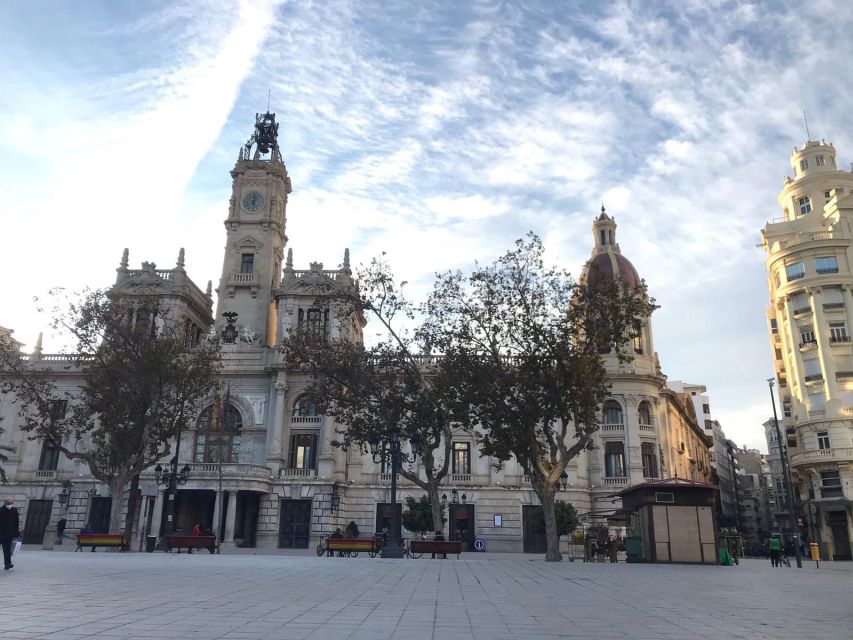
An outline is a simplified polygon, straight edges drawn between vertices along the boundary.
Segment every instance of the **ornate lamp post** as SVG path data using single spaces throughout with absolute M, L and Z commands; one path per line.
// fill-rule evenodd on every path
M 786 490 L 786 499 L 788 510 L 788 518 L 791 531 L 796 560 L 797 567 L 802 569 L 802 557 L 800 543 L 799 528 L 797 524 L 794 512 L 795 508 L 790 470 L 787 459 L 787 446 L 783 447 L 779 426 L 775 400 L 773 390 L 775 379 L 769 377 L 768 382 L 773 410 L 775 433 L 779 450 L 780 460 L 782 467 L 783 478 Z
M 406 454 L 401 451 L 400 432 L 396 425 L 390 428 L 387 435 L 387 442 L 382 442 L 379 437 L 372 438 L 369 442 L 370 450 L 374 463 L 378 464 L 384 461 L 390 460 L 391 466 L 391 484 L 392 526 L 388 538 L 382 550 L 382 558 L 402 558 L 402 550 L 399 538 L 401 524 L 397 514 L 396 505 L 397 474 L 401 460 L 407 463 L 413 463 L 420 453 L 420 439 L 416 436 L 409 438 L 412 454 Z
M 167 487 L 168 498 L 167 499 L 166 535 L 172 534 L 175 526 L 175 501 L 178 485 L 184 485 L 188 481 L 191 469 L 187 463 L 179 472 L 178 466 L 181 438 L 181 432 L 180 427 L 182 422 L 182 418 L 178 423 L 179 427 L 177 432 L 175 456 L 171 459 L 169 466 L 169 470 L 164 470 L 163 466 L 159 464 L 155 467 L 155 481 Z
M 62 484 L 63 489 L 61 493 L 57 497 L 58 501 L 60 505 L 64 506 L 64 510 L 67 511 L 68 507 L 68 503 L 70 495 L 70 491 L 73 483 L 69 480 L 65 480 Z

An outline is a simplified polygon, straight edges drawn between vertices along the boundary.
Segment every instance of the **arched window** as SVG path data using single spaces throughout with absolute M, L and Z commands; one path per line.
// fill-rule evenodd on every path
M 199 416 L 194 455 L 194 462 L 214 462 L 235 463 L 239 462 L 239 449 L 241 441 L 242 417 L 239 410 L 229 402 L 222 406 L 212 405 L 206 408 Z
M 649 403 L 646 401 L 644 401 L 639 404 L 638 408 L 638 412 L 639 424 L 644 425 L 653 425 L 652 416 Z
M 623 415 L 621 407 L 617 401 L 609 400 L 603 404 L 603 424 L 623 424 Z
M 302 417 L 312 417 L 318 415 L 315 405 L 307 395 L 301 395 L 294 403 L 293 412 L 293 416 Z

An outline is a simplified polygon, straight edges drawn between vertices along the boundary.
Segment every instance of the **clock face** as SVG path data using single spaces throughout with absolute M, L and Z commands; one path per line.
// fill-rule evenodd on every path
M 264 197 L 259 193 L 254 191 L 247 194 L 243 199 L 242 203 L 245 210 L 249 212 L 255 212 L 261 209 L 264 204 Z

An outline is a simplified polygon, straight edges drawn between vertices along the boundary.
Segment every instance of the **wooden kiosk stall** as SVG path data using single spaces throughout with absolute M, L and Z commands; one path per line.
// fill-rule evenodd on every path
M 718 538 L 714 512 L 715 508 L 715 498 L 718 488 L 714 485 L 683 479 L 675 478 L 644 483 L 624 489 L 618 494 L 622 499 L 622 508 L 627 520 L 629 536 L 639 538 L 639 558 L 634 561 L 647 562 L 718 564 Z

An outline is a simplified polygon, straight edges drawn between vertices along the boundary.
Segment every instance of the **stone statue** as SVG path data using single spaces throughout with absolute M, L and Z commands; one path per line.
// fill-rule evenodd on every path
M 254 344 L 257 338 L 257 334 L 248 327 L 246 326 L 242 326 L 240 332 L 240 340 L 249 344 Z

